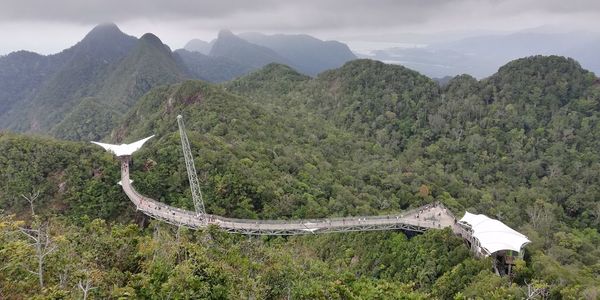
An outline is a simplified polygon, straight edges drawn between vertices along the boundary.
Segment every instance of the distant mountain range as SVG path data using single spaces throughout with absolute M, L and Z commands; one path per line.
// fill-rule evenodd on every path
M 207 42 L 195 39 L 187 43 L 184 49 L 190 52 L 195 52 L 214 58 L 211 60 L 230 65 L 233 63 L 237 64 L 237 69 L 242 70 L 254 69 L 274 62 L 288 65 L 300 72 L 307 75 L 314 76 L 326 70 L 339 67 L 346 62 L 357 58 L 347 45 L 336 41 L 323 41 L 307 35 L 286 35 L 282 34 L 272 35 L 266 35 L 259 33 L 242 33 L 237 36 L 227 30 L 222 30 L 219 34 L 217 39 Z
M 431 77 L 440 77 L 467 74 L 480 78 L 492 75 L 501 66 L 514 59 L 534 55 L 558 55 L 571 57 L 580 62 L 582 66 L 600 75 L 600 61 L 597 54 L 600 49 L 600 35 L 589 33 L 547 33 L 532 31 L 526 31 L 505 35 L 488 35 L 472 37 L 449 42 L 435 43 L 425 47 L 380 49 L 359 56 L 383 61 L 388 63 L 401 64 Z
M 244 33 L 237 35 L 223 29 L 213 41 L 192 40 L 182 49 L 173 51 L 151 32 L 138 38 L 125 34 L 114 24 L 100 24 L 92 30 L 77 44 L 59 53 L 45 56 L 26 51 L 18 51 L 0 57 L 0 130 L 36 133 L 72 140 L 94 140 L 106 137 L 143 95 L 155 87 L 177 83 L 190 79 L 199 79 L 211 82 L 229 81 L 273 63 L 286 65 L 303 75 L 314 76 L 328 70 L 338 68 L 356 57 L 345 44 L 334 41 L 323 41 L 307 35 L 266 35 L 258 33 Z M 375 51 L 370 57 L 386 62 L 399 63 L 431 77 L 439 77 L 438 84 L 445 85 L 452 79 L 445 75 L 467 73 L 479 77 L 488 76 L 506 62 L 516 57 L 529 56 L 531 51 L 545 54 L 556 52 L 578 58 L 584 66 L 600 74 L 600 64 L 593 50 L 600 48 L 600 38 L 586 35 L 546 35 L 539 33 L 521 33 L 513 35 L 480 37 L 436 44 L 423 48 L 399 48 Z
M 30 132 L 48 134 L 64 139 L 79 140 L 93 140 L 105 136 L 126 111 L 143 95 L 153 87 L 179 82 L 189 79 L 200 79 L 213 82 L 220 82 L 230 80 L 274 62 L 289 65 L 306 74 L 313 75 L 328 69 L 338 67 L 347 61 L 356 58 L 346 45 L 336 42 L 326 42 L 307 36 L 266 36 L 258 34 L 248 34 L 246 40 L 228 31 L 221 31 L 217 39 L 209 43 L 193 40 L 185 48 L 173 52 L 156 36 L 150 33 L 144 35 L 139 39 L 124 33 L 113 23 L 99 25 L 92 30 L 77 44 L 59 53 L 46 56 L 26 51 L 19 51 L 0 57 L 0 128 L 20 132 Z M 301 54 L 292 48 L 309 41 L 302 49 Z

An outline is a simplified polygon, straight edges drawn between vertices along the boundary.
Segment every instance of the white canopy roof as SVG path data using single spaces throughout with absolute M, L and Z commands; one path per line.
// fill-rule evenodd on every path
M 134 152 L 140 149 L 145 142 L 154 136 L 154 135 L 143 139 L 133 143 L 129 144 L 123 144 L 119 145 L 109 144 L 91 141 L 91 142 L 100 146 L 117 156 L 125 156 L 130 155 Z
M 473 231 L 473 236 L 479 240 L 481 247 L 485 248 L 490 254 L 502 250 L 506 250 L 521 251 L 522 246 L 530 242 L 526 236 L 516 231 L 499 221 L 480 214 L 473 214 L 466 212 L 460 222 L 470 225 Z

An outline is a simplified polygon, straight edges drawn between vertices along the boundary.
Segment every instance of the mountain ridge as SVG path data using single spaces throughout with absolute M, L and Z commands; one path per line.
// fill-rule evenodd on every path
M 188 77 L 187 72 L 169 48 L 161 42 L 159 38 L 152 34 L 146 34 L 139 39 L 123 34 L 114 23 L 100 25 L 91 30 L 79 43 L 57 54 L 39 58 L 50 60 L 61 60 L 41 84 L 39 88 L 32 89 L 29 97 L 16 102 L 9 111 L 5 111 L 0 123 L 0 127 L 7 128 L 12 130 L 51 134 L 59 137 L 72 139 L 91 138 L 100 138 L 106 134 L 107 125 L 101 123 L 99 116 L 112 115 L 108 119 L 117 120 L 123 110 L 127 110 L 137 98 L 154 86 L 166 83 L 173 83 Z M 100 110 L 88 128 L 92 132 L 84 132 L 76 129 L 83 116 L 91 116 L 76 106 L 86 102 L 97 101 L 92 107 Z M 104 129 L 94 134 L 96 125 Z M 71 136 L 70 132 L 80 132 Z
M 243 40 L 229 31 L 221 31 L 211 55 L 204 55 L 197 52 L 173 51 L 152 33 L 146 33 L 138 39 L 123 33 L 115 23 L 102 23 L 92 29 L 76 44 L 58 53 L 46 56 L 24 51 L 11 53 L 0 57 L 0 127 L 14 131 L 47 134 L 62 138 L 75 139 L 96 139 L 106 135 L 106 125 L 100 124 L 101 116 L 106 117 L 109 123 L 118 119 L 136 100 L 153 87 L 163 84 L 170 84 L 192 78 L 220 82 L 240 76 L 274 61 L 288 64 L 292 64 L 272 50 Z M 86 113 L 79 105 L 93 109 L 97 114 Z M 85 130 L 76 128 L 80 122 L 85 122 Z M 95 127 L 101 129 L 94 133 Z
M 252 43 L 260 45 L 274 50 L 275 52 L 289 60 L 292 66 L 301 72 L 311 76 L 315 76 L 325 70 L 337 68 L 348 61 L 356 59 L 356 57 L 352 52 L 347 45 L 337 41 L 323 41 L 309 35 L 302 34 L 294 35 L 277 34 L 273 35 L 266 35 L 258 33 L 240 33 L 240 37 Z
M 257 33 L 243 33 L 236 35 L 228 30 L 222 30 L 217 38 L 209 43 L 195 39 L 186 44 L 184 49 L 191 52 L 198 52 L 211 57 L 215 64 L 218 57 L 226 57 L 239 64 L 238 69 L 247 70 L 254 70 L 269 63 L 279 63 L 288 65 L 309 76 L 315 76 L 325 70 L 340 67 L 344 62 L 357 58 L 345 44 L 335 41 L 323 41 L 308 35 L 288 35 L 284 34 L 268 35 Z M 234 76 L 227 77 L 229 80 L 248 72 L 240 72 Z M 248 57 L 240 57 L 245 53 L 253 53 Z M 217 42 L 217 49 L 211 52 Z M 199 48 L 195 48 L 194 43 L 198 43 Z
M 235 35 L 230 30 L 221 30 L 209 53 L 210 56 L 216 56 L 225 57 L 242 64 L 247 64 L 251 67 L 255 68 L 259 68 L 270 63 L 274 62 L 286 64 L 287 60 L 279 55 L 274 51 L 268 48 L 251 43 Z

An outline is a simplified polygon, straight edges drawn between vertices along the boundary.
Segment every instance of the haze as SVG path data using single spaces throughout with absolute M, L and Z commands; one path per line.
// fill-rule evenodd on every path
M 548 0 L 527 1 L 515 0 L 496 1 L 488 0 L 436 0 L 432 1 L 406 0 L 361 1 L 356 0 L 304 1 L 279 1 L 271 0 L 249 1 L 237 0 L 213 1 L 151 1 L 135 0 L 131 1 L 101 0 L 82 1 L 62 0 L 53 1 L 50 10 L 45 0 L 27 0 L 4 3 L 0 15 L 0 55 L 23 49 L 45 54 L 56 53 L 76 43 L 94 26 L 103 22 L 114 22 L 126 33 L 139 36 L 147 32 L 154 33 L 173 49 L 182 48 L 190 39 L 197 38 L 209 41 L 215 38 L 219 29 L 229 29 L 236 33 L 251 31 L 266 33 L 303 33 L 327 40 L 332 39 L 347 43 L 354 52 L 363 57 L 370 57 L 394 63 L 405 63 L 410 67 L 418 69 L 424 63 L 420 61 L 407 61 L 404 54 L 394 53 L 382 56 L 374 51 L 395 48 L 424 47 L 471 37 L 495 35 L 509 35 L 515 33 L 559 34 L 597 36 L 597 21 L 600 17 L 600 2 L 591 0 L 576 0 L 572 1 Z M 419 70 L 430 76 L 440 76 L 463 72 L 464 68 L 456 68 L 443 64 L 435 70 Z M 552 48 L 540 50 L 533 46 L 519 51 L 518 55 L 539 52 L 568 55 Z M 514 57 L 509 55 L 491 63 L 493 71 L 497 64 Z M 480 77 L 490 72 L 486 70 L 472 70 L 474 75 Z

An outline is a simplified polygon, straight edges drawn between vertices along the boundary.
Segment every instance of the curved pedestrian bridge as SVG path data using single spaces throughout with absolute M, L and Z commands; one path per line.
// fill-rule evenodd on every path
M 436 228 L 454 227 L 455 219 L 451 212 L 441 205 L 432 204 L 390 215 L 343 217 L 316 219 L 277 220 L 236 219 L 207 214 L 200 215 L 193 211 L 186 210 L 167 205 L 138 193 L 131 184 L 129 169 L 130 156 L 119 156 L 121 163 L 121 184 L 125 193 L 136 206 L 138 210 L 151 217 L 174 225 L 196 229 L 205 228 L 210 225 L 214 225 L 228 232 L 252 235 L 293 235 L 361 231 L 392 230 L 400 230 L 416 232 L 423 232 L 429 229 Z

